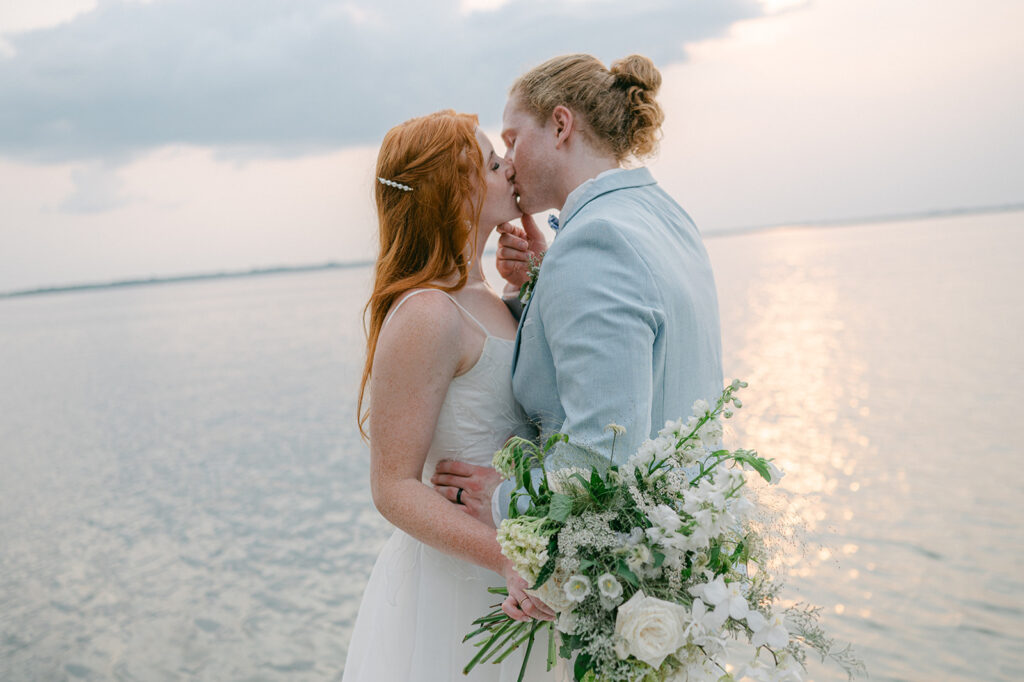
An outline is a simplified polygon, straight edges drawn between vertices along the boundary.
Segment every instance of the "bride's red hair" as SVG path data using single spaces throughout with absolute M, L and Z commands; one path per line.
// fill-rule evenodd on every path
M 375 196 L 379 233 L 379 255 L 376 262 L 373 291 L 363 312 L 367 338 L 367 354 L 357 404 L 359 430 L 364 438 L 368 437 L 364 427 L 370 410 L 362 410 L 366 388 L 371 375 L 376 347 L 386 314 L 401 295 L 411 289 L 428 287 L 454 292 L 464 286 L 468 275 L 467 244 L 475 235 L 485 191 L 483 159 L 475 133 L 478 123 L 477 116 L 446 110 L 407 121 L 393 128 L 385 136 L 377 159 L 376 176 L 412 187 L 411 192 L 375 181 Z M 451 286 L 438 285 L 436 280 L 445 280 L 458 273 L 457 281 Z

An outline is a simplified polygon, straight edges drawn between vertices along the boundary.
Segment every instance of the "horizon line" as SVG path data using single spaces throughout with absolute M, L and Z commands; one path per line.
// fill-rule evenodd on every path
M 77 291 L 84 291 L 123 287 L 165 284 L 218 279 L 239 278 L 366 267 L 374 264 L 374 258 L 349 261 L 338 261 L 330 260 L 323 263 L 311 264 L 264 266 L 238 270 L 131 278 L 113 281 L 44 286 L 5 292 L 0 292 L 1 299 Z M 723 228 L 700 233 L 703 239 L 737 236 L 786 229 L 829 228 L 961 216 L 1024 211 L 1024 202 L 1001 204 L 951 208 L 891 214 L 879 214 L 863 217 L 813 220 L 731 228 Z M 485 253 L 493 254 L 496 250 L 488 249 Z

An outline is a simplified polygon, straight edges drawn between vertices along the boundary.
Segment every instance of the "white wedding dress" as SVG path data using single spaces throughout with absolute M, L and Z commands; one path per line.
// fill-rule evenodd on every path
M 396 529 L 381 551 L 370 576 L 357 617 L 346 660 L 343 682 L 516 682 L 526 645 L 499 664 L 479 663 L 467 677 L 461 672 L 478 650 L 470 643 L 461 643 L 464 636 L 473 629 L 472 621 L 488 612 L 502 597 L 488 593 L 486 588 L 506 585 L 504 579 L 494 572 L 447 555 Z M 428 485 L 438 461 L 447 458 L 490 467 L 493 455 L 512 433 L 522 430 L 527 420 L 512 395 L 511 381 L 513 341 L 491 335 L 486 328 L 452 298 L 467 317 L 481 327 L 487 336 L 480 358 L 470 370 L 452 380 L 440 411 L 432 443 L 425 462 L 422 480 Z M 547 682 L 562 678 L 558 669 L 546 673 L 547 631 L 535 642 L 524 681 Z M 391 315 L 410 297 L 431 289 L 413 290 L 393 308 Z

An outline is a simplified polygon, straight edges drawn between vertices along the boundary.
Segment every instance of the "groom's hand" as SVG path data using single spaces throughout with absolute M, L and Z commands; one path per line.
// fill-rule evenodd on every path
M 435 489 L 452 502 L 457 504 L 467 513 L 490 527 L 495 527 L 491 511 L 491 499 L 494 491 L 503 479 L 495 470 L 489 467 L 476 466 L 465 462 L 444 459 L 438 462 L 435 472 L 431 479 Z M 459 488 L 463 491 L 460 497 Z
M 496 266 L 499 273 L 511 286 L 518 290 L 527 280 L 529 275 L 530 259 L 538 260 L 547 249 L 547 241 L 530 214 L 524 214 L 521 218 L 522 228 L 505 222 L 497 227 L 499 235 Z

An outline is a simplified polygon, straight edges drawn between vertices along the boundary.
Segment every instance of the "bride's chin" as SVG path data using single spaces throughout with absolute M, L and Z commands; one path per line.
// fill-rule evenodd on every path
M 495 228 L 499 225 L 519 219 L 523 215 L 521 211 L 515 210 L 517 211 L 511 212 L 511 211 L 501 217 L 499 221 L 495 225 L 488 227 L 488 232 Z
M 522 217 L 523 213 L 518 204 L 514 202 L 510 210 L 509 215 L 503 222 L 507 222 L 518 219 Z

